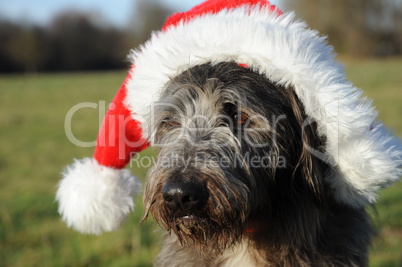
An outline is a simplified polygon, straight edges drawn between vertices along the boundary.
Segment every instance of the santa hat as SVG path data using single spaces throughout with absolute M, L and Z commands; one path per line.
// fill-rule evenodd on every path
M 355 207 L 375 202 L 377 191 L 398 180 L 401 175 L 402 157 L 402 146 L 399 140 L 391 135 L 376 119 L 377 114 L 369 101 L 361 97 L 362 92 L 347 81 L 342 67 L 335 61 L 332 49 L 318 33 L 307 28 L 304 22 L 295 20 L 293 13 L 283 13 L 269 2 L 262 0 L 208 0 L 187 12 L 175 14 L 167 20 L 161 31 L 153 33 L 149 41 L 130 54 L 133 67 L 109 108 L 98 136 L 94 157 L 78 160 L 64 172 L 57 194 L 60 214 L 66 223 L 81 232 L 97 234 L 116 229 L 127 214 L 134 209 L 133 196 L 140 191 L 140 183 L 124 167 L 130 161 L 130 157 L 148 146 L 148 130 L 144 118 L 150 110 L 151 104 L 157 100 L 161 91 L 171 78 L 194 66 L 205 63 L 234 62 L 245 65 L 276 83 L 293 89 L 303 104 L 307 115 L 318 124 L 318 135 L 326 139 L 324 152 L 311 151 L 332 165 L 332 171 L 325 176 L 338 202 Z

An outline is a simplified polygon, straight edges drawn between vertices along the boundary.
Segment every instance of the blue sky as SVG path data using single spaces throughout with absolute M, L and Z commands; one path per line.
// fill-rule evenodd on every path
M 145 0 L 0 0 L 0 17 L 10 19 L 16 21 L 23 21 L 29 23 L 45 24 L 53 18 L 58 13 L 67 9 L 71 9 L 94 12 L 101 14 L 107 21 L 112 23 L 117 26 L 127 26 L 130 16 L 132 16 L 134 7 L 137 1 L 147 1 Z M 161 2 L 165 3 L 176 11 L 183 11 L 188 9 L 197 4 L 201 3 L 204 0 L 158 0 Z M 271 0 L 270 2 L 281 7 L 281 0 Z

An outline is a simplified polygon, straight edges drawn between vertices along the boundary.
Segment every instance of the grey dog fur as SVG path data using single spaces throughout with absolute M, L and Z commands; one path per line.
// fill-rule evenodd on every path
M 151 213 L 158 224 L 167 230 L 163 248 L 156 261 L 159 266 L 366 266 L 369 246 L 373 233 L 372 223 L 365 208 L 356 209 L 335 201 L 333 194 L 325 180 L 325 175 L 331 172 L 331 166 L 324 161 L 312 155 L 308 148 L 321 150 L 326 140 L 317 136 L 315 123 L 309 123 L 301 103 L 292 89 L 275 84 L 265 77 L 235 63 L 228 62 L 216 64 L 208 63 L 194 67 L 171 79 L 149 117 L 153 145 L 159 148 L 158 160 L 150 172 L 144 192 L 144 219 Z M 205 190 L 206 201 L 203 206 L 190 212 L 169 210 L 162 196 L 163 187 L 170 181 L 196 184 Z M 196 222 L 186 224 L 181 218 L 187 215 L 196 216 Z M 236 121 L 242 116 L 246 118 L 245 122 Z M 247 231 L 251 226 L 255 231 Z

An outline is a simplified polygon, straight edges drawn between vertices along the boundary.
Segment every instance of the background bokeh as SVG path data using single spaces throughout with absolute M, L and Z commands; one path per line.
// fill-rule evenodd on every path
M 79 234 L 69 229 L 60 221 L 54 197 L 61 170 L 75 158 L 91 156 L 93 148 L 75 146 L 68 140 L 65 130 L 66 115 L 71 108 L 79 103 L 95 103 L 97 108 L 82 108 L 72 116 L 72 132 L 77 139 L 84 141 L 95 141 L 104 105 L 110 102 L 126 75 L 129 64 L 125 58 L 129 51 L 145 41 L 153 30 L 158 30 L 167 16 L 173 12 L 186 10 L 202 0 L 143 0 L 53 0 L 0 0 L 0 266 L 150 266 L 160 248 L 160 231 L 151 218 L 140 225 L 139 220 L 142 210 L 140 195 L 136 200 L 136 211 L 129 217 L 118 231 L 100 236 L 88 236 Z M 327 35 L 330 42 L 338 53 L 338 59 L 345 65 L 348 78 L 370 98 L 374 99 L 374 104 L 380 112 L 379 118 L 398 135 L 402 137 L 402 0 L 277 0 L 272 2 L 285 11 L 293 10 L 312 27 Z M 379 231 L 371 250 L 370 266 L 402 266 L 402 184 L 400 182 L 381 192 L 378 204 L 371 212 Z M 143 182 L 148 169 L 129 167 Z M 154 151 L 147 149 L 143 154 L 154 155 Z

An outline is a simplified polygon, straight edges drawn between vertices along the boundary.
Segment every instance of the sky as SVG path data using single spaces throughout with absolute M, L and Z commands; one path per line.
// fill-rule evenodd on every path
M 95 12 L 100 14 L 109 22 L 116 26 L 121 27 L 127 26 L 133 13 L 134 6 L 136 1 L 147 1 L 145 0 L 0 0 L 0 18 L 5 18 L 14 21 L 20 21 L 28 23 L 33 23 L 43 25 L 49 22 L 57 14 L 65 10 L 70 9 L 78 10 L 88 12 Z M 184 11 L 189 9 L 193 6 L 202 2 L 204 0 L 158 0 L 163 3 L 164 3 L 175 11 Z M 270 2 L 281 8 L 281 0 L 271 0 Z

